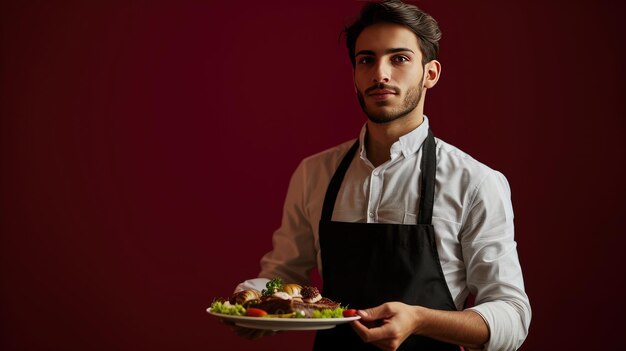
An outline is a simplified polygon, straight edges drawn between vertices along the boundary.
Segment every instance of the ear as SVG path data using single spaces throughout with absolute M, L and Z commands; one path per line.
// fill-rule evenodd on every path
M 441 74 L 441 63 L 436 60 L 432 60 L 425 65 L 424 72 L 424 88 L 429 89 L 435 86 L 438 81 Z

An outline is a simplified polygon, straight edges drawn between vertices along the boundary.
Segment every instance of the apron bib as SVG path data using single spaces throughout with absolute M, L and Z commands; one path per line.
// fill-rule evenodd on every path
M 421 165 L 422 175 L 418 217 L 416 225 L 377 223 L 359 223 L 335 222 L 331 220 L 336 198 L 347 170 L 359 146 L 358 139 L 342 160 L 331 180 L 325 196 L 319 228 L 319 235 L 323 274 L 323 296 L 327 297 L 355 309 L 363 309 L 377 306 L 386 302 L 398 301 L 411 305 L 418 305 L 434 309 L 457 311 L 444 277 L 437 252 L 434 229 L 431 223 L 434 197 L 436 158 L 434 137 L 430 131 L 423 145 Z M 314 350 L 377 350 L 376 346 L 363 342 L 349 324 L 342 324 L 332 329 L 320 331 L 316 335 Z M 444 343 L 427 337 L 412 335 L 404 341 L 399 350 L 460 350 L 459 346 Z

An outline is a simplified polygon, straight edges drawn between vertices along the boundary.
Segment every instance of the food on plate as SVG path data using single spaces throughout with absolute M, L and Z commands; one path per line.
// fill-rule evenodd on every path
M 343 311 L 343 317 L 353 317 L 357 315 L 357 310 L 355 309 L 347 309 Z
M 279 278 L 275 278 L 266 283 L 266 288 L 268 289 L 263 289 L 262 291 L 262 295 L 265 296 L 270 296 L 279 291 L 281 291 L 283 285 L 283 281 Z
M 302 294 L 303 302 L 310 303 L 315 303 L 319 301 L 322 297 L 317 288 L 313 287 L 305 287 L 307 288 L 303 289 Z
M 246 310 L 246 316 L 258 317 L 262 317 L 267 315 L 269 314 L 265 311 L 257 308 L 249 308 L 247 309 Z
M 303 287 L 298 284 L 285 284 L 282 286 L 282 290 L 291 296 L 295 299 L 302 298 L 301 292 L 302 288 Z
M 316 287 L 308 286 L 301 286 L 297 284 L 284 284 L 281 279 L 277 278 L 269 281 L 261 292 L 254 290 L 246 290 L 235 293 L 228 300 L 222 299 L 215 300 L 211 306 L 211 312 L 231 315 L 270 318 L 336 318 L 347 317 L 346 313 L 351 317 L 356 316 L 356 310 L 347 310 L 338 303 L 322 296 Z
M 246 313 L 246 309 L 241 305 L 238 304 L 232 305 L 227 301 L 217 299 L 213 302 L 211 306 L 211 312 L 229 315 L 240 316 L 244 315 Z
M 229 300 L 229 303 L 233 305 L 237 304 L 242 305 L 246 305 L 247 302 L 260 299 L 261 295 L 257 290 L 244 290 L 239 292 L 232 295 Z

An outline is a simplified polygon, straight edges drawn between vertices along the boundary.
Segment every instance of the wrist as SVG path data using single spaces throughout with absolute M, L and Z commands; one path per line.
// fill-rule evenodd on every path
M 428 312 L 427 308 L 420 306 L 412 306 L 413 308 L 414 323 L 413 324 L 413 334 L 418 335 L 422 335 L 427 327 L 428 320 L 427 316 Z

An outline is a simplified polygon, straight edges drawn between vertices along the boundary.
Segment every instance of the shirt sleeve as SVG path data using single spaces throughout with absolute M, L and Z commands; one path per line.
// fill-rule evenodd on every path
M 266 286 L 266 285 L 269 281 L 269 279 L 263 278 L 256 278 L 254 279 L 250 279 L 245 281 L 241 283 L 235 288 L 234 293 L 245 290 L 256 290 L 260 292 L 267 287 Z
M 296 283 L 303 285 L 310 285 L 310 271 L 317 265 L 315 243 L 313 230 L 305 211 L 305 207 L 306 176 L 303 163 L 300 163 L 291 178 L 283 209 L 283 214 L 280 228 L 274 232 L 272 241 L 273 245 L 273 250 L 264 255 L 261 260 L 261 271 L 258 277 L 270 279 L 278 277 L 282 278 L 285 282 Z
M 469 309 L 479 314 L 486 322 L 490 331 L 490 338 L 483 350 L 515 350 L 519 348 L 527 336 L 531 317 L 531 310 L 528 298 L 524 290 L 524 284 L 514 239 L 513 209 L 511 204 L 509 183 L 500 172 L 491 171 L 476 188 L 470 202 L 469 210 L 461 230 L 461 241 L 467 274 L 467 284 L 470 292 L 476 295 L 475 306 Z

